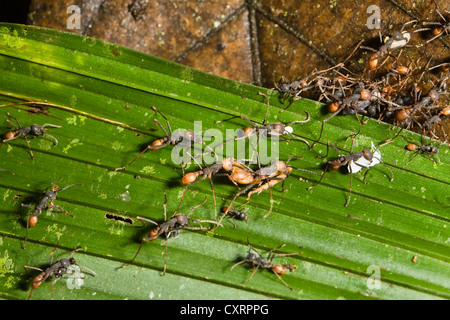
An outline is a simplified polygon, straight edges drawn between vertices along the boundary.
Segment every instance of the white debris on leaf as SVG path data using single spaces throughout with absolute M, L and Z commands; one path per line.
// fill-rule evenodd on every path
M 372 141 L 371 143 L 371 148 L 372 156 L 373 154 L 372 160 L 368 160 L 362 156 L 358 159 L 355 161 L 350 161 L 348 165 L 348 171 L 351 173 L 355 173 L 359 172 L 362 168 L 368 168 L 377 164 L 381 162 L 381 153 L 374 145 Z

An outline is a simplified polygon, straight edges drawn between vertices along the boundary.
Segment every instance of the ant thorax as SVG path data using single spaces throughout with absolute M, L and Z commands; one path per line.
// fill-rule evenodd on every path
M 347 167 L 350 173 L 354 173 L 358 172 L 363 168 L 368 168 L 377 164 L 381 162 L 381 152 L 374 145 L 372 141 L 371 143 L 371 152 L 372 156 L 371 159 L 367 159 L 366 157 L 362 156 L 356 160 L 352 161 L 349 161 L 349 163 Z

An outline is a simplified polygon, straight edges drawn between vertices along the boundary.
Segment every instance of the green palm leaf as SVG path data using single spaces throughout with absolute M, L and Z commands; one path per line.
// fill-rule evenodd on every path
M 172 128 L 194 129 L 194 121 L 202 121 L 202 128 L 237 129 L 248 125 L 244 120 L 238 119 L 219 124 L 213 122 L 238 114 L 260 123 L 265 115 L 266 103 L 259 91 L 272 94 L 268 122 L 287 122 L 303 119 L 306 111 L 312 115 L 309 123 L 294 125 L 294 134 L 312 142 L 318 137 L 323 116 L 320 103 L 302 99 L 284 113 L 277 94 L 261 88 L 221 78 L 98 40 L 49 29 L 11 24 L 0 24 L 0 94 L 4 102 L 40 101 L 49 104 L 49 115 L 32 115 L 21 108 L 1 107 L 0 113 L 5 120 L 7 111 L 24 125 L 49 123 L 63 126 L 47 130 L 59 141 L 57 146 L 46 136 L 30 140 L 35 159 L 31 160 L 26 142 L 21 139 L 2 144 L 0 167 L 16 173 L 0 172 L 0 295 L 8 299 L 24 299 L 28 297 L 31 279 L 39 272 L 23 269 L 24 265 L 46 268 L 55 245 L 54 260 L 69 256 L 74 247 L 82 247 L 74 256 L 79 264 L 95 271 L 95 278 L 86 269 L 81 290 L 69 289 L 69 283 L 75 279 L 67 276 L 55 283 L 54 299 L 367 299 L 446 299 L 450 297 L 449 238 L 449 158 L 447 145 L 440 148 L 440 165 L 421 155 L 405 166 L 412 156 L 404 151 L 405 141 L 402 137 L 382 148 L 383 161 L 392 169 L 395 179 L 390 183 L 388 170 L 380 165 L 370 170 L 366 185 L 359 174 L 354 175 L 350 206 L 343 207 L 348 195 L 349 175 L 329 171 L 321 184 L 308 192 L 307 187 L 318 180 L 317 176 L 295 170 L 285 183 L 286 193 L 279 184 L 272 189 L 274 210 L 267 219 L 262 219 L 269 209 L 270 199 L 268 191 L 253 196 L 248 210 L 249 224 L 229 219 L 213 232 L 182 230 L 179 237 L 168 240 L 167 273 L 162 277 L 165 257 L 165 239 L 145 243 L 133 264 L 120 270 L 120 266 L 131 260 L 150 227 L 142 228 L 137 215 L 159 222 L 163 221 L 164 189 L 168 199 L 167 208 L 169 216 L 176 210 L 184 190 L 180 183 L 182 175 L 180 166 L 171 162 L 171 146 L 144 155 L 124 171 L 115 172 L 114 168 L 123 166 L 136 157 L 148 143 L 164 136 L 162 129 L 154 130 L 154 117 L 165 121 L 150 108 L 155 105 L 169 120 Z M 257 250 L 264 253 L 285 243 L 282 253 L 302 252 L 295 256 L 275 257 L 274 263 L 298 264 L 298 270 L 282 275 L 292 292 L 269 270 L 258 270 L 248 283 L 252 270 L 241 265 L 229 269 L 248 253 L 247 238 Z M 52 211 L 44 211 L 35 227 L 29 229 L 27 246 L 23 249 L 28 211 L 20 203 L 32 203 L 52 182 L 61 179 L 59 187 L 82 183 L 60 193 L 54 202 L 69 212 L 73 217 Z M 302 160 L 293 160 L 291 165 L 320 174 L 325 160 L 317 160 L 316 155 L 325 155 L 327 144 L 321 143 L 311 151 L 300 141 L 280 143 L 280 159 L 287 159 L 290 154 L 302 156 Z M 213 219 L 214 209 L 208 180 L 190 187 L 178 212 L 187 213 L 207 197 L 207 202 L 195 210 L 191 217 L 199 219 Z M 344 140 L 358 128 L 355 117 L 335 117 L 325 125 L 323 142 L 330 141 L 346 153 L 351 143 Z M 371 140 L 376 145 L 396 135 L 389 125 L 370 120 L 355 141 L 354 150 L 370 147 Z M 218 206 L 228 204 L 238 190 L 226 180 L 213 179 Z M 49 299 L 52 295 L 50 283 L 45 283 L 33 292 L 32 299 Z M 373 287 L 370 276 L 379 274 L 381 287 Z M 4 120 L 0 124 L 1 133 L 12 130 Z M 107 218 L 117 215 L 134 224 Z M 186 171 L 198 170 L 192 164 Z

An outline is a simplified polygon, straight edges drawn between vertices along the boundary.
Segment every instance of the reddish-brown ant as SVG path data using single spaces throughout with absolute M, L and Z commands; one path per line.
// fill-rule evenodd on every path
M 268 217 L 272 211 L 273 206 L 271 186 L 272 187 L 282 181 L 283 185 L 282 189 L 284 190 L 284 180 L 289 176 L 293 169 L 306 172 L 317 175 L 317 173 L 307 170 L 294 167 L 288 164 L 293 157 L 301 158 L 291 154 L 286 162 L 280 160 L 274 161 L 270 166 L 261 167 L 255 171 L 246 166 L 240 167 L 235 170 L 230 174 L 230 178 L 237 183 L 240 184 L 248 185 L 247 187 L 236 194 L 228 208 L 231 208 L 236 199 L 241 195 L 244 194 L 257 184 L 259 186 L 248 193 L 247 202 L 248 203 L 252 194 L 256 193 L 260 193 L 265 190 L 269 189 L 270 197 L 270 207 L 268 213 L 262 218 L 264 219 Z M 219 220 L 219 224 L 228 212 L 226 211 Z
M 202 226 L 198 227 L 191 227 L 190 222 L 202 223 L 219 224 L 215 221 L 207 220 L 202 220 L 190 218 L 190 216 L 194 210 L 204 204 L 207 200 L 207 198 L 200 204 L 192 208 L 188 214 L 177 214 L 177 210 L 168 221 L 167 219 L 167 208 L 166 210 L 167 198 L 165 191 L 164 193 L 165 201 L 163 205 L 164 211 L 164 222 L 160 223 L 155 222 L 147 218 L 139 217 L 135 217 L 144 224 L 144 221 L 154 224 L 156 227 L 150 230 L 147 237 L 143 238 L 141 243 L 135 255 L 132 260 L 121 267 L 121 269 L 133 263 L 140 251 L 144 243 L 148 241 L 154 241 L 160 236 L 164 236 L 165 242 L 165 259 L 163 271 L 163 275 L 165 275 L 167 263 L 167 242 L 169 238 L 178 236 L 180 230 L 202 230 L 209 229 Z M 184 195 L 180 202 L 180 205 L 183 200 Z
M 203 160 L 204 168 L 198 163 L 192 155 L 188 154 L 194 161 L 198 166 L 201 169 L 198 171 L 187 173 L 182 177 L 181 182 L 184 185 L 189 185 L 200 182 L 208 178 L 210 182 L 211 189 L 213 197 L 215 212 L 215 219 L 217 219 L 217 210 L 214 187 L 212 180 L 212 176 L 221 174 L 219 173 L 222 169 L 226 171 L 231 172 L 235 165 L 239 163 L 236 159 L 230 158 L 223 159 L 221 162 L 213 164 L 207 168 Z M 237 184 L 228 176 L 230 175 L 225 173 L 222 175 L 226 175 L 237 187 Z M 197 179 L 199 176 L 203 176 L 201 178 Z
M 291 290 L 293 290 L 281 277 L 280 275 L 284 275 L 288 270 L 291 272 L 295 271 L 298 267 L 297 265 L 287 264 L 273 264 L 272 262 L 275 256 L 291 256 L 300 254 L 302 252 L 286 254 L 275 253 L 273 252 L 282 249 L 286 244 L 284 244 L 277 248 L 272 249 L 268 253 L 267 258 L 264 258 L 249 242 L 247 237 L 247 242 L 249 247 L 249 251 L 247 255 L 243 260 L 238 262 L 231 267 L 231 271 L 238 265 L 244 263 L 251 265 L 253 269 L 253 271 L 248 281 L 249 283 L 256 271 L 260 268 L 267 269 L 273 272 L 277 277 L 285 286 Z
M 61 189 L 55 184 L 62 179 L 61 177 L 58 181 L 52 182 L 51 186 L 44 190 L 44 193 L 42 198 L 37 206 L 33 206 L 26 204 L 22 203 L 21 206 L 33 209 L 33 213 L 27 217 L 27 228 L 24 246 L 24 248 L 26 243 L 28 234 L 28 229 L 34 227 L 37 223 L 39 215 L 45 210 L 51 209 L 55 209 L 62 213 L 70 216 L 68 211 L 66 211 L 59 206 L 54 204 L 54 200 L 56 200 L 57 193 L 58 193 L 67 189 L 74 186 L 82 186 L 82 184 L 73 184 L 65 187 Z
M 348 198 L 344 206 L 347 207 L 350 201 L 352 186 L 352 174 L 360 171 L 361 169 L 366 168 L 367 170 L 364 175 L 363 182 L 367 185 L 366 178 L 369 168 L 379 163 L 383 164 L 388 169 L 391 174 L 391 182 L 394 178 L 392 170 L 381 160 L 381 154 L 379 150 L 380 147 L 392 142 L 393 139 L 387 141 L 375 148 L 373 144 L 371 150 L 367 149 L 364 149 L 360 152 L 353 152 L 354 139 L 352 139 L 350 154 L 344 156 L 329 140 L 327 144 L 327 154 L 323 157 L 317 156 L 317 158 L 326 158 L 328 155 L 330 145 L 338 153 L 340 157 L 332 161 L 328 161 L 320 179 L 317 183 L 306 189 L 309 191 L 320 183 L 328 169 L 336 170 L 347 165 L 348 172 L 350 173 L 350 185 Z
M 32 139 L 38 136 L 47 136 L 53 139 L 55 143 L 55 147 L 58 143 L 58 140 L 54 137 L 46 133 L 46 127 L 61 128 L 61 126 L 50 124 L 45 124 L 41 126 L 36 124 L 26 127 L 22 127 L 18 120 L 7 113 L 8 116 L 16 121 L 17 125 L 13 123 L 8 119 L 6 120 L 8 124 L 15 128 L 16 130 L 8 132 L 4 135 L 3 143 L 14 140 L 20 137 L 24 137 L 26 141 L 29 148 L 31 158 L 34 159 L 34 156 L 30 145 L 29 138 Z
M 60 279 L 63 275 L 68 274 L 72 274 L 74 266 L 79 268 L 83 268 L 87 270 L 95 276 L 96 276 L 96 273 L 88 268 L 77 264 L 73 256 L 76 251 L 80 250 L 79 248 L 72 251 L 69 258 L 63 258 L 53 264 L 53 256 L 54 252 L 57 248 L 56 246 L 50 254 L 50 266 L 44 270 L 39 268 L 25 265 L 24 268 L 36 270 L 42 272 L 32 280 L 31 288 L 28 300 L 30 300 L 32 295 L 33 291 L 40 286 L 43 282 L 49 278 L 52 280 L 52 301 L 53 299 L 54 284 L 53 279 Z M 80 277 L 81 275 L 76 274 Z

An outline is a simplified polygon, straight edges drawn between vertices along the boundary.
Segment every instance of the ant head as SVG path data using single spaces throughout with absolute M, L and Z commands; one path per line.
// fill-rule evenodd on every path
M 61 266 L 65 268 L 71 267 L 69 266 L 73 263 L 71 262 L 73 259 L 74 263 L 76 261 L 72 258 L 68 259 L 64 258 L 60 260 Z
M 285 125 L 280 123 L 275 123 L 277 124 L 273 124 L 271 127 L 272 130 L 271 131 L 275 133 L 276 134 L 277 134 L 281 135 L 285 133 L 285 129 L 286 129 Z
M 188 141 L 194 141 L 196 137 L 194 131 L 190 130 L 186 130 L 184 134 L 184 138 Z
M 286 162 L 284 162 L 280 160 L 279 160 L 275 162 L 275 166 L 277 171 L 280 172 L 285 172 L 287 171 L 287 167 L 285 163 Z
M 231 171 L 233 168 L 233 162 L 232 158 L 227 158 L 222 160 L 222 165 L 223 169 L 227 171 Z
M 45 133 L 45 129 L 42 127 L 38 125 L 32 125 L 31 128 L 31 134 L 36 135 L 44 135 Z
M 247 221 L 248 220 L 247 218 L 247 214 L 244 212 L 239 212 L 238 218 L 241 220 Z
M 370 160 L 368 161 L 372 160 L 373 156 L 372 152 L 370 150 L 366 149 L 365 149 L 361 152 L 363 153 L 363 157 L 368 160 Z
M 55 187 L 57 188 L 52 190 L 54 191 L 47 191 L 45 194 L 46 197 L 50 200 L 55 200 L 56 198 L 56 193 L 58 189 L 56 185 Z
M 290 89 L 290 85 L 287 83 L 285 83 L 281 85 L 280 90 L 283 93 L 289 93 Z
M 293 132 L 293 128 L 290 126 L 286 126 L 284 129 L 283 135 L 284 134 L 292 134 Z
M 178 224 L 182 226 L 190 224 L 189 223 L 189 217 L 187 215 L 183 214 L 179 214 L 175 216 L 177 223 Z

